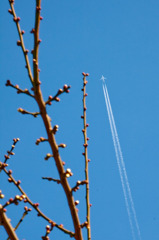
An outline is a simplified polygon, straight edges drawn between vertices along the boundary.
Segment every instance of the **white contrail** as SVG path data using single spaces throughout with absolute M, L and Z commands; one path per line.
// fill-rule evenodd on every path
M 125 181 L 126 184 L 129 197 L 129 198 L 131 205 L 132 210 L 136 227 L 138 234 L 139 239 L 141 240 L 141 235 L 139 225 L 137 219 L 135 208 L 131 192 L 129 183 L 126 170 L 124 161 L 123 156 L 121 149 L 118 135 L 115 122 L 113 115 L 112 109 L 111 106 L 109 97 L 108 92 L 106 85 L 105 83 L 105 90 L 108 103 L 108 106 L 110 110 L 111 120 L 112 118 L 112 123 L 114 130 L 116 140 L 120 157 L 122 168 L 124 173 Z
M 103 89 L 105 100 L 106 106 L 107 108 L 109 121 L 112 134 L 112 137 L 114 145 L 116 156 L 120 176 L 122 185 L 124 195 L 126 206 L 127 211 L 129 220 L 132 233 L 133 240 L 137 239 L 135 237 L 135 236 L 133 224 L 131 214 L 129 205 L 128 201 L 127 194 L 124 181 L 122 170 L 120 162 L 120 156 L 118 150 L 118 146 L 116 140 L 114 131 L 112 122 L 111 115 L 108 102 L 106 95 L 106 91 L 104 87 L 104 83 L 103 85 Z

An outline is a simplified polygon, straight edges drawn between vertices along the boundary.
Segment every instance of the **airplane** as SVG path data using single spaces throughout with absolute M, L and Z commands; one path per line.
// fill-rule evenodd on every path
M 104 84 L 106 78 L 102 75 L 101 79 L 99 80 L 102 80 Z

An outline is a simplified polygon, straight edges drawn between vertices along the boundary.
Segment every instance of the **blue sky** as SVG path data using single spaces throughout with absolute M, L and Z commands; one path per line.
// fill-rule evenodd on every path
M 48 107 L 48 112 L 52 119 L 53 124 L 59 124 L 59 131 L 57 135 L 57 143 L 63 142 L 67 144 L 67 148 L 60 151 L 62 158 L 74 174 L 69 183 L 73 186 L 76 181 L 84 178 L 84 160 L 81 154 L 83 150 L 82 122 L 80 118 L 82 111 L 82 71 L 90 73 L 88 80 L 87 117 L 89 125 L 88 134 L 90 138 L 88 151 L 91 159 L 90 168 L 90 182 L 92 239 L 127 240 L 132 238 L 116 161 L 113 145 L 100 78 L 103 74 L 107 79 L 107 85 L 118 131 L 129 180 L 141 232 L 142 240 L 159 240 L 159 193 L 158 189 L 159 181 L 158 171 L 159 167 L 159 153 L 158 149 L 159 135 L 159 44 L 159 33 L 158 29 L 159 17 L 159 4 L 157 0 L 123 1 L 115 0 L 59 1 L 42 1 L 42 14 L 44 18 L 41 22 L 40 33 L 41 42 L 40 49 L 40 76 L 44 98 L 55 94 L 65 83 L 71 86 L 70 94 L 63 95 L 60 102 Z M 0 74 L 1 78 L 0 91 L 0 107 L 1 111 L 0 126 L 1 131 L 0 140 L 0 157 L 3 161 L 3 156 L 10 147 L 13 138 L 18 137 L 22 140 L 17 145 L 9 166 L 13 171 L 14 178 L 22 180 L 22 186 L 33 202 L 39 202 L 41 210 L 58 223 L 63 223 L 66 228 L 73 229 L 65 197 L 59 185 L 41 180 L 42 176 L 58 177 L 53 161 L 46 162 L 42 159 L 50 149 L 46 142 L 36 147 L 35 140 L 41 136 L 46 136 L 42 122 L 40 118 L 35 119 L 30 116 L 24 116 L 17 112 L 17 108 L 21 107 L 30 111 L 37 111 L 37 106 L 29 97 L 22 95 L 17 95 L 14 89 L 4 87 L 6 80 L 10 79 L 14 84 L 18 84 L 22 89 L 31 87 L 27 74 L 21 49 L 16 46 L 18 35 L 11 15 L 7 13 L 9 7 L 8 0 L 0 2 L 0 25 L 1 31 L 0 44 L 1 48 L 0 63 Z M 31 50 L 33 46 L 32 36 L 30 32 L 34 25 L 34 1 L 15 0 L 15 7 L 17 15 L 21 17 L 21 28 L 25 30 L 24 40 L 26 48 Z M 17 232 L 19 238 L 28 240 L 39 239 L 44 234 L 46 222 L 36 217 L 36 213 L 32 211 L 27 217 Z M 0 187 L 5 195 L 3 202 L 19 193 L 12 184 L 8 184 L 6 176 L 1 172 L 0 177 Z M 81 187 L 74 197 L 80 201 L 79 212 L 81 222 L 85 221 L 84 188 Z M 24 207 L 22 203 L 20 206 L 8 208 L 7 216 L 11 218 L 14 226 L 19 219 Z M 61 240 L 70 238 L 56 229 L 49 238 Z M 5 239 L 6 235 L 0 226 L 1 239 Z

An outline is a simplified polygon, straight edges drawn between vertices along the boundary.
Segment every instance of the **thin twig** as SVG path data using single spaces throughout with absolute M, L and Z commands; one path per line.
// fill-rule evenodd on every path
M 16 85 L 13 85 L 10 80 L 7 80 L 6 84 L 4 85 L 9 86 L 17 90 L 17 94 L 18 94 L 22 93 L 30 96 L 34 98 L 34 95 L 30 93 L 28 89 L 23 90 L 18 87 L 20 86 Z
M 21 108 L 18 108 L 18 112 L 22 113 L 23 114 L 28 114 L 33 116 L 36 117 L 41 113 L 37 112 L 33 112 L 33 113 L 28 111 Z
M 59 179 L 55 179 L 50 177 L 42 177 L 42 179 L 50 181 L 53 181 L 57 183 L 58 184 L 60 184 L 60 180 Z
M 35 26 L 34 29 L 34 39 L 33 60 L 33 69 L 34 77 L 35 78 L 31 77 L 31 81 L 33 85 L 34 95 L 35 93 L 35 98 L 39 107 L 39 111 L 44 123 L 48 138 L 48 139 L 57 168 L 62 186 L 65 192 L 68 203 L 72 218 L 75 231 L 75 234 L 65 229 L 59 225 L 56 224 L 56 227 L 60 229 L 64 232 L 69 234 L 70 236 L 74 236 L 76 240 L 81 240 L 83 239 L 82 234 L 79 217 L 78 214 L 75 203 L 72 193 L 71 188 L 68 182 L 63 165 L 63 163 L 59 154 L 59 151 L 58 146 L 56 142 L 54 134 L 52 130 L 51 120 L 47 113 L 46 109 L 46 105 L 42 95 L 42 92 L 40 86 L 39 74 L 39 70 L 38 66 L 39 64 L 38 59 L 39 49 L 39 45 L 41 41 L 39 38 L 39 34 L 40 20 L 42 19 L 40 15 L 41 7 L 41 0 L 36 0 Z M 29 198 L 27 198 L 28 202 L 38 211 L 39 215 L 46 219 L 47 221 L 51 220 L 48 218 L 31 202 Z M 25 50 L 23 40 L 21 35 L 20 38 L 21 43 L 17 42 L 18 45 L 21 44 L 24 53 Z M 13 16 L 16 17 L 15 12 L 13 6 L 13 2 L 12 0 L 11 7 L 13 12 Z M 20 29 L 18 21 L 16 21 L 17 26 L 19 34 L 20 36 Z M 21 192 L 25 194 L 21 188 L 20 186 L 17 186 Z M 30 73 L 30 67 L 28 63 L 27 64 L 27 65 L 29 73 Z M 25 60 L 28 60 L 27 56 Z
M 11 240 L 18 240 L 18 238 L 10 222 L 5 213 L 2 205 L 0 205 L 0 225 L 3 225 L 8 235 Z
M 87 127 L 89 126 L 86 121 L 86 109 L 87 111 L 86 104 L 86 95 L 87 97 L 86 88 L 87 81 L 86 80 L 86 76 L 88 76 L 90 75 L 86 73 L 82 73 L 84 77 L 83 78 L 83 89 L 82 87 L 83 95 L 83 114 L 82 118 L 83 118 L 84 129 L 82 130 L 83 132 L 84 138 L 84 142 L 83 147 L 84 145 L 84 150 L 83 154 L 85 158 L 85 177 L 87 182 L 86 187 L 86 201 L 87 217 L 86 215 L 87 222 L 87 226 L 86 224 L 87 230 L 87 239 L 90 240 L 91 240 L 91 236 L 90 219 L 90 208 L 89 191 L 89 178 L 88 163 L 89 161 L 88 156 L 88 152 L 87 147 L 88 149 L 88 142 L 87 144 L 88 139 L 87 134 Z
M 14 1 L 11 1 L 9 0 L 9 2 L 11 9 L 11 13 L 13 16 L 13 18 L 16 24 L 18 33 L 19 35 L 22 49 L 26 63 L 26 69 L 27 67 L 29 77 L 32 84 L 33 84 L 34 81 L 33 78 L 30 65 L 29 60 L 27 53 L 27 50 L 25 48 L 23 37 L 24 32 L 22 31 L 21 30 L 19 22 L 19 20 L 21 19 L 17 18 L 14 7 Z
M 34 58 L 33 64 L 34 72 L 34 79 L 35 83 L 34 88 L 35 97 L 40 110 L 41 116 L 43 120 L 47 134 L 49 143 L 52 151 L 59 175 L 61 183 L 62 186 L 65 192 L 68 203 L 70 210 L 74 226 L 75 232 L 75 239 L 78 240 L 82 240 L 82 233 L 80 225 L 79 217 L 77 212 L 74 199 L 72 193 L 71 188 L 68 182 L 67 178 L 65 174 L 65 170 L 63 166 L 63 163 L 59 154 L 58 146 L 56 142 L 55 137 L 52 131 L 52 127 L 51 122 L 46 110 L 46 105 L 42 95 L 39 78 L 38 65 L 38 59 L 39 39 L 39 34 L 40 16 L 41 4 L 41 0 L 36 0 L 36 16 L 35 23 L 34 44 L 34 50 L 33 54 Z
M 14 184 L 19 190 L 22 194 L 26 196 L 26 199 L 29 204 L 38 212 L 38 216 L 39 216 L 43 218 L 47 221 L 49 222 L 53 222 L 55 225 L 55 227 L 59 229 L 65 233 L 70 234 L 68 235 L 73 236 L 76 235 L 72 232 L 64 228 L 57 224 L 49 218 L 43 213 L 42 213 L 38 207 L 38 204 L 33 203 L 29 198 L 27 195 L 20 186 L 21 185 L 17 184 L 17 182 L 9 172 L 9 170 L 8 172 L 4 166 L 2 169 L 6 174 L 7 174 Z
M 28 213 L 28 211 L 25 211 L 22 216 L 21 218 L 14 229 L 15 232 L 19 226 L 22 222 L 25 217 Z M 9 238 L 8 236 L 7 240 L 11 239 Z
M 58 102 L 61 100 L 57 97 L 60 95 L 65 92 L 68 93 L 69 93 L 69 88 L 70 90 L 71 86 L 67 86 L 66 83 L 63 87 L 63 89 L 59 89 L 54 97 L 50 96 L 49 95 L 47 102 L 46 100 L 45 104 L 48 105 L 46 104 L 51 105 L 51 102 L 54 101 Z

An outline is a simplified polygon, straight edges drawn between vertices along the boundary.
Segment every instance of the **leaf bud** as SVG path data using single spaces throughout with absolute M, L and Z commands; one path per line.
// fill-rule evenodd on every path
M 57 146 L 63 148 L 64 148 L 68 145 L 62 143 Z
M 75 205 L 78 205 L 79 204 L 79 200 L 76 200 L 75 203 Z
M 8 178 L 8 180 L 10 183 L 14 181 L 10 178 Z
M 48 153 L 45 158 L 45 160 L 47 160 L 51 157 L 53 156 L 49 153 Z
M 34 28 L 29 32 L 31 33 L 35 33 L 35 29 Z
M 11 9 L 8 9 L 8 11 L 10 14 L 14 14 L 13 13 Z
M 59 102 L 60 100 L 61 99 L 57 97 L 56 96 L 55 101 Z
M 5 85 L 7 86 L 11 86 L 11 81 L 9 80 L 8 79 Z
M 0 194 L 0 199 L 3 199 L 4 198 L 4 194 Z

